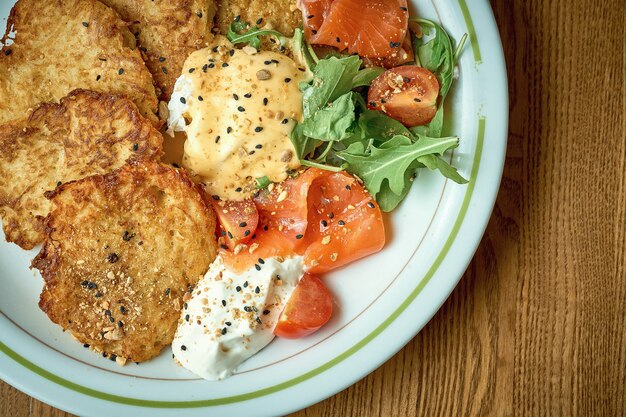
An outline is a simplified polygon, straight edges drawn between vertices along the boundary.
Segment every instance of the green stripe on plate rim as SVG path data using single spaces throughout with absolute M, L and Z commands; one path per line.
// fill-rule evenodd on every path
M 470 39 L 474 60 L 476 65 L 482 63 L 482 59 L 477 37 L 474 24 L 470 14 L 469 9 L 467 5 L 465 0 L 458 0 L 462 13 L 465 22 L 468 30 L 468 35 Z
M 139 399 L 115 395 L 88 388 L 60 377 L 36 365 L 14 351 L 0 341 L 0 351 L 21 365 L 44 378 L 59 385 L 85 395 L 99 399 L 126 405 L 155 408 L 196 408 L 230 404 L 252 399 L 271 394 L 291 387 L 307 380 L 333 367 L 346 359 L 358 351 L 374 339 L 402 314 L 417 297 L 428 283 L 440 266 L 448 253 L 457 236 L 465 217 L 474 191 L 483 149 L 486 121 L 485 117 L 479 117 L 477 141 L 470 178 L 458 216 L 448 237 L 441 251 L 424 277 L 410 294 L 390 316 L 359 342 L 338 356 L 322 365 L 308 372 L 279 384 L 244 394 L 214 399 L 190 401 L 160 401 Z M 469 33 L 475 64 L 481 64 L 481 56 L 473 23 L 465 0 L 458 0 Z

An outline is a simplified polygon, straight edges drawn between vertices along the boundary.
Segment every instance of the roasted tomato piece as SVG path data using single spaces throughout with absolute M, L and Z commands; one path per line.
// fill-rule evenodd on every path
M 370 87 L 368 95 L 368 107 L 373 110 L 378 110 L 399 121 L 408 127 L 412 127 L 425 124 L 431 121 L 437 111 L 437 100 L 439 93 L 439 84 L 436 76 L 429 71 L 419 66 L 400 66 L 386 71 L 374 80 Z
M 363 57 L 376 58 L 386 58 L 396 54 L 401 47 L 407 33 L 408 23 L 408 12 L 406 0 L 299 0 L 299 6 L 302 11 L 305 24 L 305 35 L 310 44 L 326 45 L 335 47 L 342 51 L 346 50 L 350 53 L 356 53 Z
M 324 325 L 330 319 L 333 309 L 332 297 L 327 289 L 319 278 L 313 275 L 306 273 L 299 282 L 288 301 L 284 309 L 274 330 L 275 334 L 280 337 L 293 339 L 302 337 L 310 334 L 314 332 Z
M 239 201 L 217 201 L 213 200 L 213 206 L 217 215 L 219 223 L 218 230 L 220 237 L 219 241 L 226 245 L 232 250 L 239 244 L 248 242 L 256 231 L 259 219 L 258 211 L 254 202 L 250 199 Z

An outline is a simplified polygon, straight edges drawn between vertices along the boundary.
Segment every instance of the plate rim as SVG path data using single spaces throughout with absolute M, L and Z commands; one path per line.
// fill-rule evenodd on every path
M 251 394 L 263 392 L 255 397 L 264 396 L 282 390 L 326 371 L 346 359 L 376 338 L 411 305 L 433 276 L 446 258 L 465 220 L 474 191 L 481 163 L 486 121 L 486 116 L 479 116 L 477 133 L 478 137 L 471 167 L 470 183 L 462 198 L 462 205 L 456 217 L 453 229 L 432 265 L 413 291 L 410 296 L 397 306 L 389 317 L 356 344 L 331 360 L 302 375 L 271 387 L 249 393 L 221 399 L 199 400 L 189 407 L 205 407 L 216 405 L 218 400 L 227 400 L 226 403 L 231 403 L 238 397 L 237 401 L 244 401 L 252 398 Z M 508 112 L 504 111 L 505 117 L 501 124 L 503 128 L 502 139 L 504 151 L 502 155 L 494 155 L 494 161 L 499 162 L 499 166 L 492 166 L 489 172 L 498 173 L 498 179 L 489 191 L 488 205 L 489 209 L 481 213 L 486 219 L 480 222 L 480 232 L 475 242 L 472 241 L 472 249 L 467 251 L 467 258 L 463 270 L 467 267 L 481 239 L 492 210 L 500 183 L 506 149 L 508 118 Z M 56 379 L 64 380 L 71 385 L 77 385 L 50 373 L 22 357 L 0 341 L 0 351 L 21 365 L 54 383 L 61 385 L 85 395 L 89 395 L 82 391 L 60 383 Z M 508 96 L 506 86 L 506 70 L 501 43 L 491 9 L 487 1 L 473 3 L 472 7 L 486 7 L 492 21 L 491 25 L 497 31 L 495 40 L 500 50 L 495 51 L 499 62 L 495 62 L 496 70 L 503 78 L 505 86 L 499 97 L 508 108 Z M 58 399 L 47 397 L 23 384 L 5 373 L 0 365 L 0 376 L 9 383 L 18 386 L 30 395 L 61 408 L 72 412 L 85 413 L 84 409 L 73 407 L 66 403 L 60 403 Z M 477 37 L 471 14 L 465 0 L 458 0 L 469 35 L 475 64 L 480 65 L 482 61 L 479 45 L 480 41 Z M 350 377 L 349 386 L 379 366 L 399 350 L 422 329 L 423 324 L 414 329 L 407 330 L 405 335 L 407 340 L 390 349 L 391 353 L 364 366 L 358 377 Z M 432 314 L 424 320 L 424 325 L 435 314 L 454 288 L 462 276 L 462 273 L 450 281 L 451 286 L 444 291 L 437 307 L 432 309 Z M 340 390 L 331 389 L 321 399 L 318 395 L 309 404 L 317 402 L 334 394 Z M 173 402 L 169 401 L 169 406 L 180 410 L 179 403 L 189 403 L 189 401 Z M 148 400 L 136 400 L 141 403 L 159 403 Z M 292 411 L 307 406 L 300 403 Z M 111 398 L 120 396 L 103 393 Z M 110 402 L 109 398 L 95 397 Z M 80 387 L 88 391 L 97 391 L 84 387 Z M 133 402 L 127 405 L 141 405 Z

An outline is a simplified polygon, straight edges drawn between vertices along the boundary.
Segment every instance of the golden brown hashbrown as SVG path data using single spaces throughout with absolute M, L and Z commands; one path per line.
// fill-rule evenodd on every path
M 296 6 L 296 0 L 270 0 L 266 1 L 250 0 L 217 0 L 216 29 L 222 34 L 226 36 L 229 26 L 238 15 L 242 20 L 253 25 L 260 19 L 264 20 L 258 24 L 261 27 L 271 28 L 278 31 L 287 36 L 292 36 L 295 29 L 302 26 L 302 15 L 300 10 Z
M 7 28 L 0 55 L 0 123 L 26 116 L 27 110 L 39 103 L 57 101 L 76 88 L 81 88 L 108 93 L 123 94 L 130 98 L 145 116 L 157 123 L 156 111 L 158 104 L 151 74 L 143 61 L 139 50 L 135 48 L 135 39 L 125 23 L 114 10 L 95 0 L 19 0 L 12 9 L 7 22 Z M 12 44 L 7 45 L 11 28 L 16 32 Z
M 214 213 L 198 186 L 193 183 L 186 172 L 160 163 L 143 161 L 129 164 L 111 173 L 64 184 L 52 193 L 52 209 L 46 223 L 47 238 L 41 251 L 33 261 L 33 266 L 40 271 L 46 283 L 38 304 L 51 320 L 72 333 L 80 342 L 88 344 L 96 351 L 139 362 L 152 358 L 171 342 L 175 332 L 184 296 L 206 271 L 216 255 L 215 226 Z
M 185 61 L 190 54 L 197 49 L 205 47 L 212 37 L 211 30 L 216 8 L 214 0 L 100 0 L 105 4 L 117 11 L 123 19 L 130 23 L 131 31 L 138 37 L 138 44 L 143 54 L 147 66 L 153 76 L 157 86 L 161 93 L 159 97 L 167 102 L 171 96 L 175 81 L 179 77 Z
M 121 96 L 109 95 L 83 90 L 76 90 L 56 104 L 50 103 L 39 105 L 27 118 L 0 125 L 0 215 L 7 240 L 16 243 L 27 250 L 44 240 L 43 220 L 50 210 L 50 203 L 44 196 L 44 192 L 55 189 L 61 183 L 82 178 L 89 175 L 106 173 L 122 166 L 127 160 L 142 159 L 158 159 L 162 153 L 162 136 L 149 121 L 142 117 L 133 102 Z

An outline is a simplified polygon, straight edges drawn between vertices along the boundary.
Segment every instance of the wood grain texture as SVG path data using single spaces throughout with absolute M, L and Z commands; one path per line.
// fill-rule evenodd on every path
M 510 95 L 510 125 L 506 167 L 495 209 L 477 254 L 452 296 L 426 328 L 389 362 L 357 384 L 329 399 L 300 412 L 291 417 L 382 416 L 618 416 L 626 414 L 626 114 L 625 5 L 624 0 L 535 0 L 515 1 L 495 0 L 491 1 L 501 33 L 507 60 Z M 0 384 L 0 415 L 67 417 L 64 413 L 31 399 L 5 384 Z

